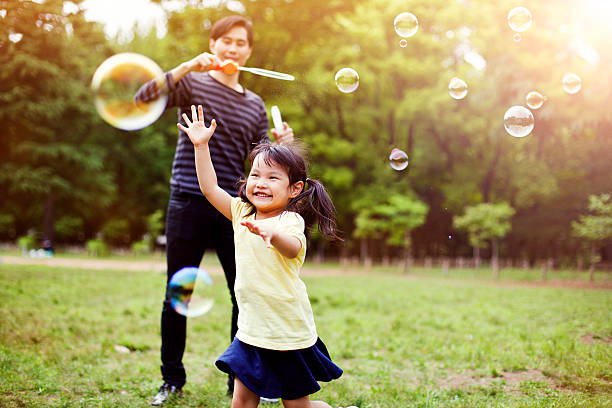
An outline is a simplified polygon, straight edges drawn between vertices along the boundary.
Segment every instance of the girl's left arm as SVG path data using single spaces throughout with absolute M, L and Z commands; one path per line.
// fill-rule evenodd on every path
M 249 231 L 257 235 L 260 235 L 266 244 L 268 248 L 275 247 L 281 254 L 287 258 L 294 258 L 298 256 L 302 245 L 301 241 L 293 235 L 280 231 L 268 226 L 259 226 L 256 222 L 244 221 L 240 224 L 247 227 Z

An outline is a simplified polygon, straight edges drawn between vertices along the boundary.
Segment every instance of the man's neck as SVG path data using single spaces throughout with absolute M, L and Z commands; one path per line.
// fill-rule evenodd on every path
M 222 84 L 238 92 L 244 92 L 243 87 L 238 83 L 239 78 L 239 74 L 238 72 L 232 75 L 227 75 L 220 71 L 209 71 L 209 74 L 216 80 Z

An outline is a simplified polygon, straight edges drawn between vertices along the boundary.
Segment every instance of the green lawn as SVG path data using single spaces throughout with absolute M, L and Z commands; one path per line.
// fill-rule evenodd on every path
M 346 371 L 340 379 L 322 387 L 316 398 L 327 400 L 332 406 L 391 407 L 608 407 L 612 406 L 612 291 L 503 286 L 492 285 L 485 274 L 464 279 L 452 270 L 449 278 L 435 270 L 428 276 L 423 272 L 407 277 L 395 274 L 317 276 L 306 278 L 320 335 L 326 343 L 335 361 Z M 146 407 L 161 382 L 159 372 L 159 315 L 165 277 L 162 273 L 68 269 L 37 266 L 0 265 L 0 407 Z M 229 398 L 225 396 L 225 378 L 212 364 L 228 344 L 229 296 L 222 276 L 214 276 L 217 288 L 214 308 L 207 315 L 190 320 L 185 362 L 189 378 L 183 397 L 169 407 L 229 407 Z M 116 346 L 125 346 L 130 352 L 120 352 Z

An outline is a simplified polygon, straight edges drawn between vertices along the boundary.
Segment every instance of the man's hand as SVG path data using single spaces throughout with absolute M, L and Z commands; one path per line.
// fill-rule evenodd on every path
M 274 128 L 271 129 L 271 132 L 274 137 L 274 143 L 276 144 L 291 143 L 294 139 L 294 134 L 292 128 L 290 128 L 287 122 L 283 122 L 283 130 L 278 131 Z
M 204 72 L 208 71 L 222 65 L 222 63 L 216 55 L 206 52 L 199 55 L 186 63 L 189 69 L 189 71 Z
M 177 127 L 186 133 L 195 147 L 206 145 L 212 136 L 216 128 L 216 122 L 213 118 L 210 123 L 210 127 L 206 127 L 204 123 L 203 109 L 201 105 L 198 106 L 196 115 L 196 108 L 193 104 L 191 107 L 192 113 L 192 117 L 191 122 L 185 113 L 181 114 L 187 125 L 185 128 L 181 123 L 177 123 Z

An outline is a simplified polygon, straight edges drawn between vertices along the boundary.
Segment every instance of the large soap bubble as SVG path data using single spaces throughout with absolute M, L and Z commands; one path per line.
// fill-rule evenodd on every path
M 563 78 L 562 81 L 564 91 L 569 94 L 575 94 L 580 91 L 582 85 L 581 78 L 577 74 L 573 73 L 566 73 Z
M 399 171 L 403 170 L 407 167 L 409 163 L 408 156 L 405 152 L 397 148 L 393 148 L 391 152 L 389 157 L 390 165 L 393 169 Z
M 530 134 L 534 127 L 534 118 L 530 110 L 522 106 L 512 106 L 505 112 L 504 119 L 504 126 L 507 132 L 514 137 L 521 138 Z
M 464 99 L 468 92 L 468 87 L 465 81 L 456 77 L 454 77 L 450 80 L 448 88 L 450 96 L 457 100 Z
M 544 98 L 543 95 L 536 91 L 530 91 L 526 96 L 526 102 L 527 106 L 531 109 L 538 109 L 542 106 L 544 102 Z
M 532 22 L 532 16 L 529 10 L 524 7 L 515 7 L 508 13 L 507 18 L 508 23 L 511 29 L 516 32 L 523 32 L 527 30 L 531 26 Z
M 194 267 L 186 267 L 174 273 L 168 285 L 167 295 L 174 310 L 180 314 L 189 317 L 193 317 L 202 315 L 208 312 L 212 307 L 214 303 L 213 296 L 213 281 L 205 270 Z
M 167 99 L 167 88 L 165 84 L 164 72 L 154 61 L 142 55 L 134 53 L 121 53 L 110 57 L 97 68 L 92 79 L 91 86 L 94 93 L 94 101 L 96 109 L 102 118 L 112 126 L 125 130 L 136 130 L 148 126 L 157 120 L 165 110 Z M 134 98 L 141 86 L 155 78 L 155 91 L 149 94 L 146 102 L 141 101 L 136 102 Z
M 394 28 L 397 34 L 402 37 L 406 38 L 411 37 L 417 32 L 418 28 L 418 21 L 415 15 L 409 12 L 403 12 L 396 16 L 394 20 Z
M 341 69 L 336 73 L 335 77 L 335 81 L 338 88 L 341 92 L 346 93 L 350 93 L 354 91 L 358 88 L 359 84 L 359 78 L 358 74 L 354 69 L 346 67 Z

